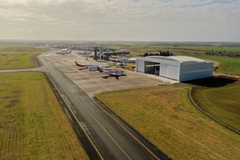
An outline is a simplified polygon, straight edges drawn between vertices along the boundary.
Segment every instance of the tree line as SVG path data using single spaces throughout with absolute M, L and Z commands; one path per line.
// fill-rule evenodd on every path
M 238 58 L 240 57 L 240 53 L 229 52 L 225 52 L 219 51 L 220 52 L 212 51 L 208 51 L 204 53 L 207 55 L 218 56 L 233 57 Z

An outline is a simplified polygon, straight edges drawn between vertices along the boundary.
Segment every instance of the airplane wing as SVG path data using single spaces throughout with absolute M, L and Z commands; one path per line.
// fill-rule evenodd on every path
M 110 73 L 112 72 L 108 73 L 108 74 L 114 76 L 119 74 L 116 73 Z

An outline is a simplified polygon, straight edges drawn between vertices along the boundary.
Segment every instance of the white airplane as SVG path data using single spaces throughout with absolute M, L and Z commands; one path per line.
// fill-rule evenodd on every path
M 119 77 L 120 76 L 125 76 L 126 74 L 125 75 L 124 71 L 116 69 L 106 69 L 104 70 L 98 67 L 99 68 L 97 68 L 99 73 L 104 74 L 109 74 L 107 75 L 116 77 L 117 81 Z M 108 76 L 104 76 L 106 77 L 102 77 L 104 78 L 108 78 Z
M 71 53 L 71 49 L 65 48 L 67 49 L 63 49 L 57 52 L 56 54 L 62 54 L 60 55 L 70 54 Z

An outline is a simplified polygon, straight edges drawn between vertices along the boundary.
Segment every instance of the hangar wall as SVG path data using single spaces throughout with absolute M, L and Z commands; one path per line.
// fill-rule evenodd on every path
M 212 62 L 207 62 L 203 63 L 182 63 L 180 69 L 180 74 L 179 81 L 185 81 L 197 79 L 210 77 L 212 76 L 212 72 L 213 64 Z
M 213 62 L 207 62 L 203 60 L 195 58 L 184 56 L 177 56 L 169 57 L 158 56 L 154 57 L 146 57 L 144 58 L 140 57 L 136 59 L 136 72 L 149 73 L 157 73 L 153 71 L 159 71 L 158 75 L 164 77 L 165 77 L 176 80 L 182 82 L 182 81 L 186 81 L 203 78 L 212 77 Z

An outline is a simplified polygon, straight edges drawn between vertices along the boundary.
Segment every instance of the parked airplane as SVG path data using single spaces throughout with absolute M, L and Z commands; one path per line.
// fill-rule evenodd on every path
M 97 70 L 98 66 L 100 68 L 108 68 L 108 66 L 104 66 L 97 64 L 88 65 L 79 63 L 76 61 L 75 62 L 76 66 L 88 68 L 90 70 Z
M 107 75 L 116 77 L 117 81 L 119 77 L 120 76 L 124 76 L 125 75 L 124 71 L 115 69 L 108 69 L 104 70 L 98 67 L 99 68 L 97 68 L 99 73 L 105 74 L 109 74 Z M 108 76 L 105 76 L 105 77 L 102 78 L 108 78 Z
M 70 54 L 71 53 L 71 49 L 65 48 L 67 49 L 63 49 L 55 53 L 58 54 L 65 55 L 66 54 Z

